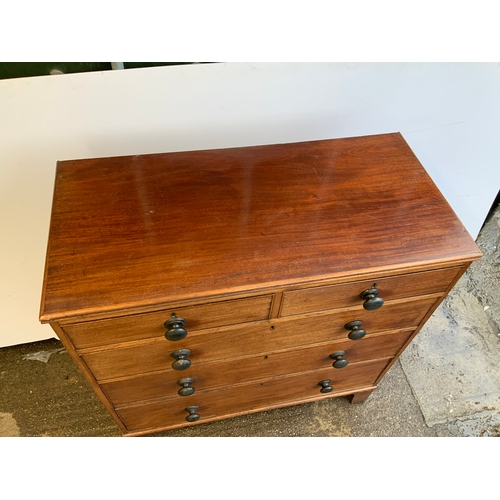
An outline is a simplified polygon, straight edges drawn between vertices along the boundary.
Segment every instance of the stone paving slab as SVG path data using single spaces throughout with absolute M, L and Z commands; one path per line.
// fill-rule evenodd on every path
M 401 364 L 420 406 L 426 422 L 430 426 L 445 423 L 458 418 L 479 413 L 486 410 L 500 410 L 500 366 L 498 362 L 500 351 L 500 345 L 477 298 L 466 291 L 466 277 L 462 278 L 452 292 L 436 311 L 428 322 L 400 358 Z
M 445 424 L 452 435 L 496 435 L 500 416 L 500 256 L 498 252 L 500 239 L 500 211 L 496 211 L 481 232 L 477 242 L 484 254 L 483 259 L 473 263 L 400 358 L 400 362 L 429 427 Z
M 482 305 L 491 327 L 500 340 L 500 209 L 498 209 L 484 226 L 479 235 L 477 242 L 484 254 L 483 258 L 472 265 L 468 273 L 467 290 L 478 298 Z
M 459 419 L 456 421 L 448 424 L 448 430 L 452 436 L 467 437 L 500 437 L 500 412 L 496 411 L 484 411 L 486 412 L 479 413 L 469 418 Z

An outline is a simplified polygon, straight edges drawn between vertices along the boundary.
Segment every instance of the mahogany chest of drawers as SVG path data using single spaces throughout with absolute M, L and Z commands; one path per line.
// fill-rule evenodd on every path
M 352 401 L 364 401 L 473 260 L 480 258 L 481 252 L 399 133 L 278 145 L 58 162 L 57 169 L 42 298 L 40 320 L 51 325 L 125 435 L 139 435 L 329 397 L 352 396 Z

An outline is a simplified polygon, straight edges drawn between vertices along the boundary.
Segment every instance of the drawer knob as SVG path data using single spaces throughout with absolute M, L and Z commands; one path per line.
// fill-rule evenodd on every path
M 200 407 L 196 406 L 190 406 L 185 408 L 185 410 L 190 414 L 185 419 L 189 422 L 195 422 L 200 419 L 200 415 L 196 413 Z
M 351 330 L 349 334 L 348 333 L 348 338 L 352 340 L 357 340 L 361 339 L 366 335 L 366 331 L 360 328 L 362 325 L 362 321 L 356 320 L 350 322 L 343 326 L 347 330 Z
M 189 396 L 195 393 L 195 389 L 190 385 L 194 383 L 194 379 L 193 378 L 185 377 L 187 378 L 182 378 L 177 381 L 177 384 L 181 386 L 182 388 L 177 392 L 181 396 Z
M 188 369 L 191 365 L 191 360 L 187 359 L 191 352 L 189 349 L 180 349 L 171 353 L 171 357 L 177 360 L 172 363 L 172 367 L 174 370 L 181 371 Z
M 165 334 L 166 339 L 170 341 L 178 341 L 183 339 L 187 336 L 188 332 L 183 328 L 186 324 L 186 320 L 175 316 L 165 322 L 164 325 L 167 330 Z
M 331 381 L 330 379 L 321 381 L 318 385 L 322 387 L 320 390 L 321 393 L 328 393 L 333 391 L 333 387 L 330 385 Z
M 373 287 L 373 288 L 366 290 L 359 295 L 361 299 L 366 300 L 363 304 L 364 309 L 370 311 L 379 309 L 384 303 L 384 299 L 378 297 L 379 291 Z
M 332 365 L 335 368 L 339 368 L 337 369 L 343 368 L 348 365 L 348 360 L 344 358 L 344 357 L 346 353 L 345 351 L 337 351 L 330 355 L 330 358 L 336 360 Z

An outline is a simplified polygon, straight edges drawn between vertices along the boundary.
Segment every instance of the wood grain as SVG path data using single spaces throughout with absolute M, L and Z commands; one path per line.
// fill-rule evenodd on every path
M 285 292 L 280 316 L 286 316 L 304 314 L 310 312 L 319 311 L 362 304 L 363 300 L 359 297 L 362 292 L 375 286 L 379 291 L 379 296 L 386 301 L 391 300 L 430 294 L 444 292 L 450 282 L 460 271 L 461 267 L 454 267 L 449 269 L 445 269 L 421 273 L 407 274 L 400 276 L 375 278 L 368 281 L 352 282 L 346 284 L 308 288 Z
M 361 320 L 368 335 L 384 331 L 407 328 L 415 328 L 436 301 L 436 296 L 420 300 L 387 303 L 379 311 L 366 311 L 361 307 L 342 310 L 331 313 L 236 326 L 211 331 L 194 333 L 182 341 L 171 342 L 162 337 L 128 345 L 114 346 L 98 350 L 80 351 L 82 357 L 99 381 L 120 377 L 163 370 L 174 362 L 170 355 L 175 349 L 190 349 L 192 362 L 200 363 L 262 353 L 263 354 L 279 350 L 348 338 L 349 331 L 343 326 L 352 320 Z
M 342 370 L 325 369 L 291 375 L 259 382 L 248 383 L 243 385 L 227 386 L 221 389 L 204 391 L 187 397 L 180 397 L 136 406 L 118 407 L 116 411 L 130 432 L 134 431 L 160 427 L 166 428 L 180 424 L 186 424 L 185 418 L 188 414 L 185 410 L 186 406 L 194 405 L 199 406 L 200 422 L 225 415 L 238 413 L 242 414 L 248 411 L 258 409 L 265 410 L 268 406 L 291 401 L 303 402 L 309 398 L 316 398 L 321 395 L 318 384 L 321 380 L 330 379 L 334 391 L 323 396 L 330 397 L 343 392 L 348 388 L 354 390 L 372 385 L 378 374 L 386 365 L 389 360 L 378 360 L 369 362 L 353 364 Z
M 281 375 L 331 367 L 332 372 L 336 370 L 332 366 L 333 360 L 328 356 L 337 351 L 345 351 L 345 358 L 351 363 L 395 356 L 413 330 L 404 330 L 385 334 L 371 335 L 359 341 L 344 340 L 282 351 L 271 352 L 255 356 L 234 358 L 213 362 L 198 364 L 194 361 L 190 368 L 182 372 L 176 371 L 169 367 L 166 371 L 108 382 L 102 383 L 101 387 L 114 405 L 175 396 L 180 387 L 176 382 L 183 377 L 189 377 L 194 379 L 193 387 L 198 391 L 221 386 L 238 384 L 250 381 L 271 378 Z
M 272 295 L 263 296 L 183 307 L 177 307 L 144 314 L 131 315 L 111 319 L 65 325 L 64 330 L 78 349 L 104 345 L 117 342 L 124 342 L 155 337 L 164 337 L 166 330 L 164 323 L 174 314 L 179 317 L 187 320 L 185 328 L 189 332 L 235 324 L 240 324 L 267 319 L 270 314 Z
M 354 394 L 353 402 L 365 399 L 473 260 L 481 258 L 481 252 L 399 133 L 244 148 L 67 161 L 58 162 L 39 319 L 50 323 L 91 385 L 124 433 L 136 435 L 187 425 L 185 406 L 197 405 L 203 422 L 335 396 Z M 186 320 L 187 338 L 175 342 L 166 340 L 164 323 L 174 314 Z M 366 312 L 358 295 L 375 284 L 385 302 L 381 309 Z M 171 369 L 173 350 L 190 349 L 191 368 L 180 373 Z M 345 323 L 360 319 L 368 335 L 357 341 L 349 340 Z M 183 377 L 194 377 L 195 394 L 179 397 L 177 380 Z M 334 369 L 329 355 L 342 350 L 349 363 L 344 369 Z M 317 383 L 330 378 L 335 391 L 323 395 Z
M 480 257 L 478 248 L 399 133 L 374 136 L 244 148 L 58 162 L 40 318 L 45 321 L 102 311 L 122 310 L 132 306 L 166 303 L 170 301 L 293 283 L 305 278 L 310 279 L 425 262 L 470 260 Z

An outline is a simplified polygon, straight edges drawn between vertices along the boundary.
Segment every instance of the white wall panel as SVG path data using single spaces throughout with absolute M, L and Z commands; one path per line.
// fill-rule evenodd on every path
M 472 235 L 476 237 L 500 186 L 500 66 L 492 63 L 250 63 L 221 63 L 51 76 L 0 81 L 0 347 L 53 337 L 51 327 L 37 323 L 56 160 L 123 155 L 289 142 L 400 131 L 409 143 Z

